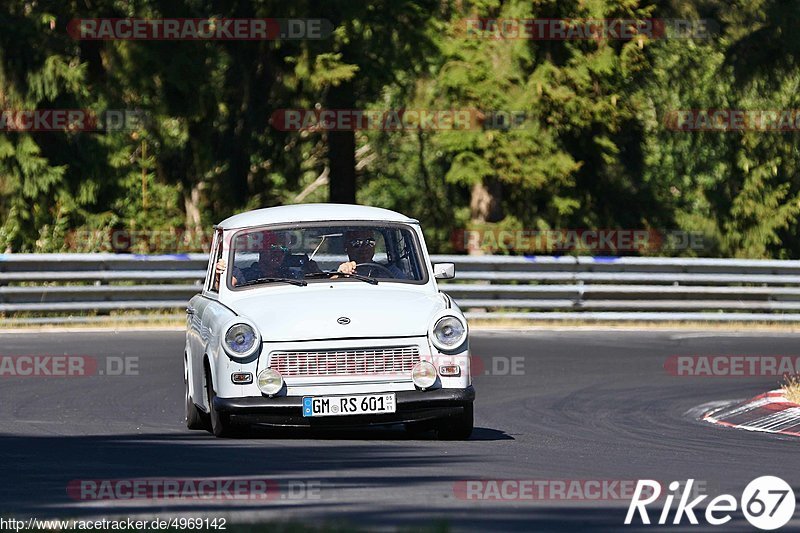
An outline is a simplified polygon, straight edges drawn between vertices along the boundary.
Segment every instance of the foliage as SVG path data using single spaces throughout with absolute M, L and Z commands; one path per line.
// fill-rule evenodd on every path
M 108 242 L 76 242 L 71 236 L 122 228 L 157 232 L 201 232 L 233 212 L 299 201 L 327 201 L 331 194 L 324 184 L 354 178 L 357 202 L 399 210 L 421 220 L 433 251 L 454 251 L 452 236 L 460 229 L 647 228 L 701 232 L 705 249 L 676 253 L 761 258 L 800 258 L 800 168 L 798 132 L 686 132 L 669 128 L 668 117 L 678 109 L 798 110 L 800 39 L 793 30 L 800 15 L 798 4 L 779 0 L 471 0 L 381 0 L 374 2 L 234 1 L 225 14 L 210 0 L 77 3 L 10 0 L 0 10 L 0 96 L 5 110 L 57 109 L 138 110 L 147 119 L 119 131 L 0 132 L 0 248 L 8 252 L 104 249 Z M 212 17 L 328 18 L 336 29 L 324 39 L 244 41 L 77 41 L 66 33 L 68 21 L 80 17 Z M 351 177 L 331 176 L 330 135 L 320 131 L 282 131 L 269 123 L 276 109 L 309 109 L 339 103 L 361 109 L 464 110 L 470 112 L 470 127 L 396 131 L 364 130 L 355 132 L 355 168 Z M 709 19 L 719 28 L 711 38 L 542 40 L 472 38 L 464 33 L 465 18 Z M 154 242 L 140 242 L 135 251 L 172 251 Z M 175 248 L 179 251 L 199 246 L 195 241 Z M 497 123 L 500 115 L 520 120 Z

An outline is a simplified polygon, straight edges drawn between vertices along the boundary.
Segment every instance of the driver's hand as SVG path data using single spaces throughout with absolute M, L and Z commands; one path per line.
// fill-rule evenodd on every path
M 349 274 L 354 274 L 355 272 L 357 263 L 354 261 L 351 261 L 340 264 L 337 271 L 342 273 Z

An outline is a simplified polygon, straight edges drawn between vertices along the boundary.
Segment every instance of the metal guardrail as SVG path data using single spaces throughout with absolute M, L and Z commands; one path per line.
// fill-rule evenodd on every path
M 673 258 L 530 257 L 439 255 L 431 257 L 433 262 L 452 262 L 456 264 L 457 279 L 442 283 L 442 289 L 454 298 L 470 318 L 555 320 L 782 321 L 800 322 L 800 261 Z M 22 313 L 39 315 L 95 312 L 102 314 L 118 310 L 180 310 L 199 289 L 206 271 L 207 254 L 151 256 L 107 254 L 0 254 L 0 313 L 11 315 Z

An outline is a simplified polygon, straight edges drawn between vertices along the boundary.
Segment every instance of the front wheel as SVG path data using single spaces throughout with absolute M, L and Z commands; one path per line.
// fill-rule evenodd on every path
M 474 428 L 474 416 L 473 403 L 469 403 L 464 406 L 464 412 L 460 415 L 446 419 L 439 423 L 437 430 L 437 438 L 440 440 L 468 440 Z
M 184 379 L 185 391 L 185 419 L 188 430 L 209 430 L 209 422 L 207 414 L 198 409 L 190 395 L 188 377 L 188 370 L 185 369 Z
M 197 408 L 189 394 L 188 382 L 185 382 L 185 417 L 187 428 L 191 430 L 209 430 L 209 423 L 208 416 Z
M 234 437 L 239 435 L 240 429 L 230 421 L 230 416 L 224 413 L 220 413 L 215 409 L 213 400 L 216 396 L 212 382 L 211 377 L 207 375 L 206 379 L 207 383 L 210 425 L 209 431 L 214 435 L 221 438 Z

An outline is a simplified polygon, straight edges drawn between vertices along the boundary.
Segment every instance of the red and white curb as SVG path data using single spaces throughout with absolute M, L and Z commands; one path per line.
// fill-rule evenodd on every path
M 758 396 L 749 400 L 709 411 L 702 416 L 702 420 L 713 424 L 740 429 L 796 436 L 800 437 L 800 405 L 787 400 L 782 390 L 776 390 Z

